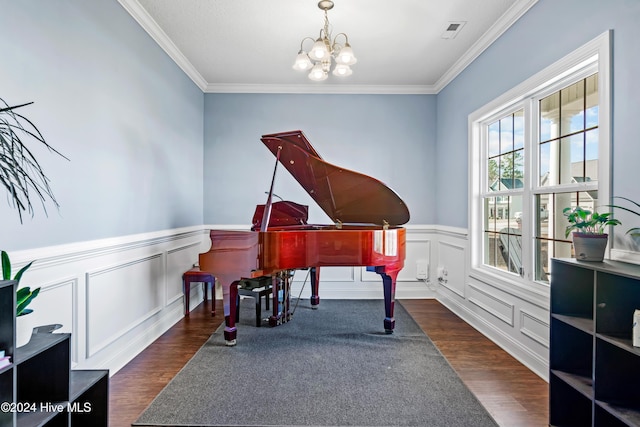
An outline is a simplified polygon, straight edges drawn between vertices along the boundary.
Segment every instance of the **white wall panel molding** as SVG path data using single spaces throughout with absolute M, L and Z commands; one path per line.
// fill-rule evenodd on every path
M 209 229 L 248 230 L 248 225 L 197 226 L 23 251 L 11 254 L 16 268 L 34 259 L 38 260 L 22 279 L 23 286 L 43 285 L 48 290 L 34 303 L 43 324 L 62 323 L 73 333 L 74 362 L 79 369 L 108 368 L 114 373 L 183 317 L 182 274 L 196 262 L 199 254 L 210 249 Z M 407 228 L 407 257 L 396 287 L 396 298 L 437 298 L 453 311 L 543 377 L 546 373 L 544 349 L 548 326 L 544 321 L 546 309 L 543 301 L 522 299 L 526 294 L 517 291 L 509 292 L 508 286 L 490 280 L 482 281 L 470 277 L 465 269 L 468 243 L 466 229 L 428 225 L 411 225 Z M 360 267 L 324 268 L 321 274 L 320 299 L 345 298 L 362 299 L 383 298 L 382 282 L 379 276 Z M 428 264 L 428 280 L 416 279 L 418 260 L 426 260 Z M 297 297 L 307 271 L 298 271 L 291 292 Z M 446 266 L 448 273 L 446 287 L 440 286 L 437 279 L 437 266 Z M 193 286 L 191 308 L 203 301 L 200 287 Z M 519 321 L 508 324 L 509 310 L 520 311 Z M 308 282 L 302 294 L 302 299 L 308 299 L 310 291 Z M 484 316 L 486 310 L 495 310 L 494 314 Z M 212 332 L 217 326 L 212 323 Z
M 38 298 L 34 299 L 30 306 L 34 311 L 29 315 L 33 317 L 33 324 L 37 326 L 60 324 L 62 326 L 54 332 L 58 333 L 73 333 L 71 339 L 71 353 L 72 363 L 76 363 L 79 357 L 78 351 L 79 343 L 78 331 L 81 327 L 79 320 L 82 316 L 84 312 L 79 312 L 79 308 L 77 303 L 79 296 L 79 277 L 63 277 L 50 282 L 42 281 L 36 286 L 41 288 Z M 55 311 L 49 309 L 53 306 Z
M 438 284 L 446 288 L 461 298 L 465 299 L 465 259 L 466 245 L 462 244 L 454 243 L 450 241 L 439 240 L 437 253 L 438 259 L 436 265 L 436 273 Z
M 520 332 L 533 340 L 545 348 L 549 349 L 549 337 L 550 325 L 548 321 L 524 309 L 520 309 Z
M 87 316 L 86 349 L 87 357 L 91 357 L 161 311 L 165 305 L 164 290 L 164 265 L 161 252 L 148 257 L 131 260 L 115 265 L 108 266 L 99 270 L 86 272 L 86 300 Z M 116 296 L 126 296 L 124 303 L 122 299 Z
M 158 245 L 182 239 L 195 239 L 199 242 L 204 231 L 201 225 L 173 230 L 168 230 L 89 241 L 11 252 L 12 263 L 17 268 L 33 260 L 37 260 L 29 270 L 36 270 L 46 268 L 55 265 L 66 264 L 91 258 L 124 252 L 136 249 L 153 248 Z
M 510 326 L 514 327 L 514 319 L 515 305 L 505 300 L 483 288 L 472 283 L 468 283 L 469 294 L 468 301 Z

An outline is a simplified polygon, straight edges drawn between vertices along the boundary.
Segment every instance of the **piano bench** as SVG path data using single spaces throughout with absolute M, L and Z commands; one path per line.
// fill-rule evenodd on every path
M 272 292 L 271 285 L 270 284 L 259 287 L 250 287 L 238 286 L 238 294 L 236 304 L 236 322 L 239 322 L 239 315 L 240 311 L 239 308 L 240 296 L 248 296 L 255 299 L 256 323 L 256 327 L 260 327 L 262 322 L 262 315 L 261 298 L 265 296 L 265 309 L 269 310 L 269 296 Z
M 211 312 L 213 317 L 215 314 L 215 277 L 210 273 L 201 271 L 197 266 L 184 273 L 182 277 L 183 283 L 184 305 L 184 312 L 185 316 L 189 316 L 189 307 L 191 283 L 195 282 L 199 282 L 203 284 L 204 297 L 203 301 L 207 302 L 208 296 L 208 286 L 210 283 L 212 296 L 211 301 Z

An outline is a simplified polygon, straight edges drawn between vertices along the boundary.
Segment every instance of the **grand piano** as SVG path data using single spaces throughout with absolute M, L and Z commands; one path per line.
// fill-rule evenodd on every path
M 214 275 L 222 287 L 225 322 L 224 338 L 227 345 L 235 345 L 237 337 L 236 320 L 238 285 L 248 279 L 271 278 L 274 289 L 289 278 L 294 270 L 307 269 L 311 272 L 311 306 L 316 309 L 320 301 L 319 294 L 320 268 L 327 266 L 365 266 L 382 277 L 385 305 L 384 329 L 386 333 L 392 333 L 395 326 L 394 307 L 396 280 L 399 271 L 403 268 L 406 250 L 405 229 L 401 226 L 410 220 L 407 206 L 396 193 L 381 182 L 369 176 L 333 165 L 323 160 L 300 130 L 262 135 L 261 140 L 276 158 L 272 180 L 266 203 L 257 207 L 251 231 L 210 230 L 211 250 L 199 255 L 200 269 Z M 307 207 L 290 201 L 272 202 L 273 190 L 278 165 L 284 166 L 322 209 L 334 221 L 332 225 L 307 224 Z M 274 291 L 273 308 L 270 324 L 277 324 L 289 312 L 278 305 L 278 300 Z

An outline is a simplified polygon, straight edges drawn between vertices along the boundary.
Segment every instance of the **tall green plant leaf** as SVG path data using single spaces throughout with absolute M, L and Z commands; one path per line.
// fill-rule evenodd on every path
M 51 200 L 56 208 L 60 207 L 49 184 L 49 180 L 44 171 L 27 145 L 28 142 L 35 142 L 44 146 L 50 151 L 68 160 L 70 160 L 48 144 L 34 123 L 14 110 L 32 104 L 30 103 L 10 106 L 0 98 L 0 136 L 0 187 L 4 187 L 9 196 L 9 202 L 17 209 L 20 221 L 23 222 L 23 211 L 34 215 L 32 199 L 40 200 L 46 215 L 46 201 Z

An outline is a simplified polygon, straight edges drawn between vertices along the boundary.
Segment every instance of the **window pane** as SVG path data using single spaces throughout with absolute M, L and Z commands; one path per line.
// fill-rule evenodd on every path
M 559 119 L 559 91 L 549 96 L 540 100 L 540 142 L 548 141 L 558 137 Z
M 495 191 L 499 189 L 498 181 L 499 175 L 499 158 L 492 158 L 488 160 L 487 169 L 488 179 L 487 183 L 488 187 L 488 191 Z
M 585 140 L 586 142 L 585 151 L 585 159 L 586 163 L 585 168 L 585 178 L 589 181 L 598 181 L 598 158 L 599 136 L 599 131 L 597 128 L 586 132 Z
M 488 126 L 488 157 L 494 157 L 500 153 L 500 143 L 499 136 L 500 138 L 499 129 L 499 122 L 496 122 Z
M 485 207 L 484 211 L 485 223 L 485 231 L 497 231 L 496 226 L 496 197 L 489 197 L 485 199 Z
M 585 146 L 584 141 L 584 135 L 580 132 L 579 134 L 564 138 L 561 141 L 561 151 L 563 155 L 569 157 L 570 167 L 568 173 L 562 173 L 565 171 L 561 171 L 561 180 L 560 184 L 570 184 L 576 182 L 584 182 L 585 167 L 584 156 L 584 150 Z M 567 162 L 563 162 L 560 166 L 561 168 Z
M 519 149 L 524 148 L 524 110 L 520 110 L 514 113 L 514 117 L 513 129 L 514 147 L 515 150 Z
M 535 235 L 539 237 L 548 238 L 552 238 L 553 236 L 549 234 L 549 222 L 550 194 L 541 194 L 536 196 L 536 203 L 537 211 L 541 213 L 538 215 L 536 227 L 536 231 Z
M 500 176 L 500 186 L 502 190 L 513 189 L 513 153 L 508 153 L 500 156 L 499 170 Z
M 548 282 L 549 264 L 549 260 L 551 255 L 549 253 L 549 241 L 545 240 L 537 239 L 536 242 L 536 264 L 535 279 L 539 281 Z
M 497 234 L 497 239 L 498 251 L 496 255 L 497 260 L 496 267 L 502 270 L 516 274 L 520 274 L 520 270 L 522 266 L 522 249 L 521 236 L 508 232 L 512 229 L 505 229 L 502 230 L 504 231 Z
M 591 76 L 586 79 L 586 90 L 587 94 L 586 101 L 586 129 L 598 126 L 598 115 L 599 111 L 598 100 L 599 96 L 598 91 L 598 83 L 597 74 L 592 76 Z
M 539 156 L 540 169 L 539 174 L 539 185 L 544 186 L 555 185 L 556 183 L 550 181 L 550 155 L 551 143 L 545 143 L 540 145 Z
M 484 232 L 484 246 L 485 250 L 484 257 L 484 264 L 496 267 L 497 235 L 498 234 L 489 232 Z
M 504 154 L 508 152 L 513 151 L 513 117 L 514 116 L 510 115 L 500 120 L 500 153 Z
M 524 149 L 521 149 L 513 152 L 513 170 L 514 184 L 514 188 L 524 188 L 524 175 L 525 171 L 524 166 Z
M 584 107 L 585 103 L 584 92 L 584 80 L 580 81 L 560 91 L 561 106 L 560 104 L 560 116 L 561 137 L 584 129 Z
M 519 195 L 515 196 L 509 196 L 509 207 L 508 222 L 507 226 L 509 230 L 509 233 L 520 235 L 522 234 L 522 215 L 523 211 L 522 206 L 522 196 Z

